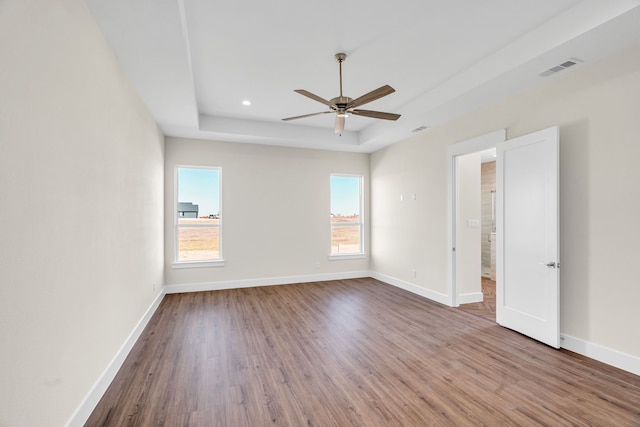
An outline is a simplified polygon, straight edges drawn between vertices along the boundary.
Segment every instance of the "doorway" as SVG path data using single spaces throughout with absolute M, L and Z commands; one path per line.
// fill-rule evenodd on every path
M 482 300 L 478 302 L 460 304 L 459 309 L 494 322 L 496 321 L 496 200 L 496 149 L 492 148 L 481 152 L 474 157 L 480 164 L 479 190 L 480 194 L 480 236 L 481 266 L 480 289 Z
M 495 223 L 495 216 L 482 219 L 480 182 L 482 151 L 493 159 L 493 153 L 486 150 L 495 150 L 497 144 L 506 141 L 506 130 L 501 129 L 490 133 L 451 145 L 448 149 L 449 181 L 449 268 L 449 293 L 451 306 L 458 307 L 463 304 L 465 308 L 481 310 L 495 319 L 495 281 L 491 280 L 490 270 L 488 280 L 484 280 L 486 290 L 483 287 L 482 245 L 483 235 L 487 240 L 491 237 L 485 234 L 486 222 L 492 230 Z M 488 307 L 485 303 L 484 293 L 487 294 Z M 493 205 L 489 204 L 489 212 Z
M 448 190 L 449 220 L 448 232 L 449 254 L 448 258 L 449 266 L 449 276 L 448 285 L 450 306 L 457 307 L 461 304 L 479 303 L 483 301 L 482 282 L 480 215 L 480 184 L 479 180 L 480 166 L 480 152 L 494 148 L 500 143 L 506 141 L 506 129 L 500 129 L 485 135 L 459 142 L 448 147 L 449 186 Z M 464 200 L 459 198 L 459 189 L 465 178 L 459 178 L 458 174 L 459 162 L 463 156 L 478 152 L 478 186 L 476 193 L 478 200 L 477 212 L 473 212 L 462 218 L 458 215 L 460 206 Z M 460 285 L 466 283 L 465 287 Z

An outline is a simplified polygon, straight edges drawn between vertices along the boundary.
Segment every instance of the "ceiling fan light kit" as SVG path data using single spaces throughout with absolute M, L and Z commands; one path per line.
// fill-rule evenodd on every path
M 295 92 L 328 106 L 330 110 L 321 112 L 285 118 L 281 120 L 287 121 L 319 115 L 331 113 L 336 113 L 336 119 L 334 128 L 335 134 L 341 134 L 345 127 L 345 119 L 351 114 L 378 119 L 391 120 L 395 121 L 401 116 L 398 114 L 367 110 L 360 110 L 355 108 L 388 95 L 396 91 L 391 86 L 385 85 L 379 88 L 369 92 L 355 99 L 343 96 L 342 83 L 342 64 L 348 56 L 344 53 L 338 53 L 334 56 L 339 64 L 340 92 L 340 96 L 327 100 L 303 89 L 296 89 Z

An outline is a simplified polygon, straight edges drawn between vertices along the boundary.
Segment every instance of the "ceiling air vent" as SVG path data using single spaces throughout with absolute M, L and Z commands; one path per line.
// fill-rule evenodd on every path
M 575 65 L 584 61 L 581 60 L 576 58 L 570 58 L 570 59 L 541 73 L 540 72 L 539 76 L 544 77 L 548 77 Z
M 424 125 L 421 126 L 416 128 L 411 131 L 413 133 L 415 133 L 420 132 L 429 128 L 430 128 L 430 126 Z

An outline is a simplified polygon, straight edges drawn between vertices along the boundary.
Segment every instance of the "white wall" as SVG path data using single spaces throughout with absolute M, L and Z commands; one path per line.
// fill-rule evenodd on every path
M 259 285 L 260 280 L 290 277 L 313 280 L 333 274 L 368 271 L 368 259 L 329 261 L 330 243 L 330 173 L 358 174 L 364 176 L 364 204 L 365 220 L 368 225 L 369 197 L 369 156 L 364 154 L 278 147 L 255 144 L 241 144 L 167 137 L 165 172 L 165 214 L 167 218 L 165 232 L 165 272 L 167 285 L 182 285 L 205 284 L 207 288 L 241 285 L 237 280 Z M 224 267 L 172 269 L 174 241 L 174 170 L 177 165 L 190 166 L 213 166 L 222 168 L 222 226 Z M 369 225 L 365 229 L 365 252 L 369 252 Z
M 556 125 L 560 125 L 561 214 L 561 332 L 589 343 L 640 358 L 640 312 L 637 307 L 640 296 L 637 267 L 640 256 L 640 228 L 635 224 L 640 216 L 640 169 L 637 165 L 640 152 L 640 45 L 597 64 L 582 64 L 577 69 L 556 76 L 543 85 L 446 125 L 417 135 L 411 139 L 379 151 L 371 155 L 372 208 L 373 224 L 372 269 L 386 275 L 399 278 L 431 291 L 446 293 L 447 274 L 446 251 L 447 222 L 446 201 L 447 175 L 445 156 L 447 145 L 505 127 L 511 138 Z M 420 202 L 411 207 L 411 213 L 397 202 L 397 194 L 416 188 Z M 418 266 L 418 278 L 412 279 L 406 272 L 413 265 Z
M 60 426 L 66 424 L 156 297 L 151 284 L 163 284 L 163 137 L 128 82 L 82 0 L 4 0 L 0 5 L 0 426 Z
M 457 164 L 456 173 L 457 198 L 456 202 L 458 217 L 456 232 L 456 291 L 461 298 L 455 299 L 459 303 L 476 302 L 481 300 L 481 230 L 480 226 L 481 218 L 481 154 L 477 152 L 456 157 Z M 468 225 L 468 220 L 478 220 L 478 227 L 474 228 Z
M 371 155 L 370 161 L 371 185 L 372 248 L 371 253 L 371 270 L 402 282 L 410 283 L 444 297 L 447 292 L 447 157 L 446 144 L 442 141 L 428 141 L 429 146 L 417 136 L 407 141 L 390 146 Z M 405 196 L 416 194 L 416 200 Z

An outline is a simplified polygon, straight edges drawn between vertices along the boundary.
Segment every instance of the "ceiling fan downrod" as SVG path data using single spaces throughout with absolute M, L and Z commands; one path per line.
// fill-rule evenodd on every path
M 340 86 L 340 98 L 344 97 L 343 96 L 342 74 L 342 65 L 343 61 L 347 58 L 345 53 L 338 53 L 334 56 L 339 64 L 339 68 Z

